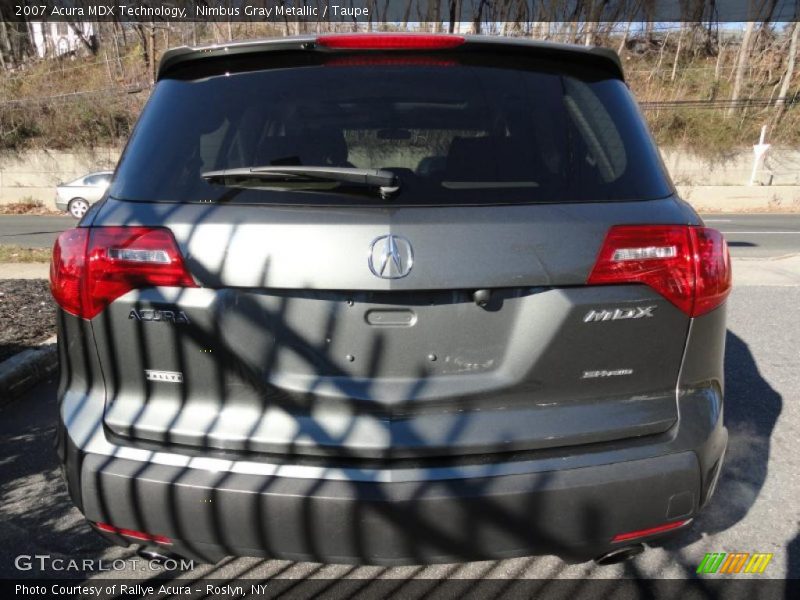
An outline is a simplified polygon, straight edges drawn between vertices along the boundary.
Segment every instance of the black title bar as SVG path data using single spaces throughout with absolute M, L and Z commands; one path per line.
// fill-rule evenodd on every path
M 800 0 L 609 0 L 591 2 L 578 0 L 0 0 L 0 17 L 6 21 L 70 21 L 170 22 L 227 21 L 272 22 L 395 23 L 399 26 L 416 22 L 481 22 L 485 23 L 520 22 L 737 22 L 749 21 L 776 22 L 796 21 L 800 15 Z

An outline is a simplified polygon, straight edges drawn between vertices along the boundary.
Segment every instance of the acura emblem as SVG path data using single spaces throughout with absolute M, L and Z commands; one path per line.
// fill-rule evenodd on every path
M 408 275 L 412 268 L 414 260 L 412 246 L 406 238 L 396 235 L 391 234 L 377 237 L 370 245 L 368 257 L 368 266 L 374 276 L 386 279 L 395 279 L 402 278 Z

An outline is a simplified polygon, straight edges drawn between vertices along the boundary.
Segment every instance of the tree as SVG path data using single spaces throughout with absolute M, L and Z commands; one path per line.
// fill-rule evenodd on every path
M 461 0 L 449 0 L 449 19 L 448 32 L 452 34 L 455 30 L 456 23 L 460 21 L 461 5 Z
M 785 108 L 786 98 L 794 72 L 795 62 L 798 49 L 798 39 L 800 36 L 800 22 L 794 24 L 790 41 L 787 65 L 783 78 L 776 105 L 778 109 L 778 117 L 782 114 Z
M 471 32 L 474 34 L 481 34 L 481 29 L 483 17 L 483 11 L 487 4 L 488 4 L 488 0 L 478 0 L 477 7 L 474 9 L 473 14 Z
M 92 33 L 88 35 L 84 33 L 84 27 L 83 23 L 77 23 L 73 21 L 68 21 L 68 25 L 80 41 L 95 57 L 99 51 L 99 38 L 96 32 L 99 28 L 99 22 L 91 29 Z
M 0 52 L 4 65 L 17 66 L 23 63 L 29 58 L 35 55 L 34 46 L 28 21 L 24 18 L 13 20 L 9 16 L 10 8 L 0 6 Z
M 726 113 L 730 116 L 735 112 L 735 105 L 738 100 L 740 95 L 745 72 L 749 58 L 752 37 L 755 23 L 748 20 L 744 33 L 740 49 L 736 61 L 734 85 L 731 97 L 731 104 Z

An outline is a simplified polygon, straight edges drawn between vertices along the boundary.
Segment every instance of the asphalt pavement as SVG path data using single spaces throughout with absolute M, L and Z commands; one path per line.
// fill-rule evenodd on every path
M 732 258 L 775 258 L 800 253 L 800 213 L 788 213 L 786 214 L 724 214 L 702 215 L 706 224 L 723 232 L 729 245 Z
M 694 574 L 705 552 L 763 552 L 775 554 L 763 578 L 800 577 L 800 478 L 796 477 L 800 463 L 796 447 L 800 432 L 800 389 L 798 385 L 800 324 L 796 317 L 800 299 L 800 286 L 741 286 L 730 297 L 726 366 L 727 382 L 725 420 L 731 436 L 723 474 L 713 501 L 685 532 L 662 547 L 652 548 L 628 563 L 601 567 L 591 563 L 570 565 L 553 556 L 421 567 L 360 567 L 242 558 L 225 560 L 216 565 L 202 565 L 169 577 L 264 578 L 279 575 L 283 578 L 584 578 L 682 578 L 688 589 L 703 591 L 707 580 Z M 155 568 L 137 559 L 132 549 L 112 547 L 92 533 L 70 501 L 60 475 L 53 445 L 56 415 L 55 382 L 46 382 L 0 412 L 0 571 L 0 577 L 30 576 L 47 577 L 66 576 L 152 578 Z M 21 555 L 90 561 L 91 567 L 66 572 L 34 563 L 30 571 L 16 569 Z M 96 571 L 99 559 L 108 564 L 124 564 L 124 570 Z M 128 559 L 123 563 L 111 563 L 117 559 Z
M 786 214 L 718 214 L 702 215 L 708 226 L 716 228 L 725 233 L 733 257 L 773 258 L 799 252 L 800 246 L 800 212 Z M 0 215 L 0 244 L 12 244 L 28 247 L 51 247 L 60 232 L 75 225 L 78 221 L 68 216 L 48 216 Z
M 24 247 L 41 248 L 51 248 L 59 233 L 66 229 L 76 226 L 77 220 L 69 216 L 6 215 L 0 215 L 0 244 L 16 245 Z
M 247 558 L 227 559 L 216 565 L 201 565 L 169 576 L 190 580 L 205 577 L 232 579 L 280 577 L 285 578 L 464 578 L 636 578 L 676 578 L 685 580 L 686 591 L 705 593 L 718 575 L 697 576 L 696 569 L 706 552 L 763 552 L 775 555 L 762 578 L 800 577 L 800 480 L 797 476 L 800 462 L 796 447 L 800 432 L 800 349 L 800 322 L 797 318 L 800 294 L 800 215 L 708 215 L 707 224 L 725 231 L 735 258 L 735 288 L 730 298 L 726 361 L 726 397 L 725 420 L 731 436 L 723 474 L 711 503 L 682 535 L 625 563 L 603 567 L 590 563 L 570 565 L 554 557 L 534 557 L 460 564 L 393 568 L 315 564 Z M 133 550 L 109 546 L 89 529 L 67 496 L 53 448 L 56 382 L 48 381 L 0 411 L 0 540 L 0 577 L 121 577 L 145 580 L 163 572 L 137 558 Z M 83 566 L 74 572 L 31 564 L 31 570 L 19 571 L 19 555 L 36 555 L 79 560 Z M 766 265 L 779 265 L 793 276 L 773 285 Z M 117 559 L 124 559 L 122 570 L 97 571 L 100 559 L 107 565 Z M 0 243 L 6 243 L 7 217 L 0 217 Z M 644 586 L 639 597 L 650 597 L 649 587 Z M 743 278 L 741 266 L 753 265 Z

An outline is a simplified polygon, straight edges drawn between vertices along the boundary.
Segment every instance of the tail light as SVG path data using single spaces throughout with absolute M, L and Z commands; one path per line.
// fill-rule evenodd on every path
M 700 316 L 719 306 L 729 294 L 731 287 L 731 270 L 728 249 L 722 234 L 714 229 L 689 226 L 656 225 L 648 226 L 619 226 L 610 228 L 588 280 L 589 284 L 641 283 L 651 287 L 691 317 Z
M 90 320 L 116 299 L 133 289 L 158 286 L 197 287 L 187 269 L 172 233 L 165 228 L 135 227 L 98 227 L 92 229 L 78 228 L 65 231 L 58 238 L 54 246 L 50 275 L 51 291 L 58 305 L 71 314 Z
M 351 35 L 326 35 L 317 37 L 316 42 L 319 46 L 334 49 L 372 50 L 427 50 L 452 48 L 462 45 L 465 41 L 464 37 L 460 36 L 444 34 L 355 34 Z

